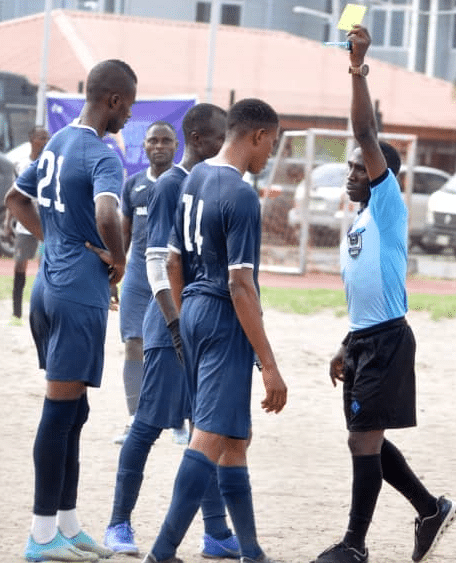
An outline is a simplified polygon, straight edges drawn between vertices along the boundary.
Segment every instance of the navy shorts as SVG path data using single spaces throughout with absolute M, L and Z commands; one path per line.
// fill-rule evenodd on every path
M 151 348 L 144 351 L 144 373 L 139 402 L 135 415 L 136 419 L 146 424 L 160 428 L 181 428 L 185 419 L 191 419 L 191 414 L 187 386 L 182 365 L 180 363 L 173 347 L 165 347 L 161 348 Z
M 180 319 L 181 334 L 184 350 L 186 371 L 192 408 L 192 416 L 195 427 L 201 430 L 235 438 L 248 439 L 251 425 L 251 414 L 250 409 L 253 362 L 253 350 L 238 320 L 230 300 L 206 295 L 188 296 L 183 300 Z
M 120 298 L 120 326 L 121 338 L 124 343 L 127 339 L 138 338 L 143 338 L 143 334 L 142 330 L 144 317 L 146 309 L 152 294 L 150 290 L 148 293 L 135 290 L 129 285 L 123 285 Z
M 344 365 L 344 408 L 348 431 L 355 432 L 411 427 L 416 425 L 416 398 L 414 365 L 416 344 L 413 333 L 406 320 L 402 318 L 386 322 L 371 328 L 351 333 L 348 340 Z
M 14 240 L 14 257 L 15 261 L 20 262 L 30 260 L 34 258 L 38 247 L 38 241 L 33 235 L 29 234 L 17 233 Z
M 83 381 L 87 386 L 99 387 L 101 383 L 104 357 L 104 349 L 108 311 L 102 308 L 94 307 L 73 302 L 58 297 L 45 287 L 38 274 L 33 288 L 30 304 L 30 322 L 32 334 L 36 345 L 39 361 L 39 367 L 46 370 L 46 379 L 56 381 Z

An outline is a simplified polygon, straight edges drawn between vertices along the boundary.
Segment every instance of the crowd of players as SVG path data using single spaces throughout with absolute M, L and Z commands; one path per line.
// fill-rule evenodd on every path
M 78 119 L 52 136 L 39 157 L 20 175 L 5 198 L 10 211 L 37 239 L 44 240 L 44 252 L 31 296 L 30 323 L 41 367 L 46 373 L 46 392 L 34 446 L 35 490 L 32 523 L 25 550 L 27 561 L 95 561 L 117 553 L 138 554 L 131 521 L 149 451 L 164 428 L 181 428 L 187 418 L 191 421 L 190 434 L 175 480 L 170 505 L 161 529 L 142 563 L 181 563 L 176 552 L 198 509 L 202 509 L 205 529 L 201 549 L 202 556 L 239 559 L 244 563 L 275 563 L 263 550 L 257 537 L 246 453 L 251 437 L 250 403 L 253 365 L 260 366 L 265 394 L 260 406 L 267 412 L 279 413 L 287 402 L 287 391 L 263 324 L 258 281 L 260 254 L 261 216 L 257 192 L 242 179 L 246 172 L 257 174 L 263 169 L 277 142 L 280 121 L 273 107 L 259 99 L 243 99 L 227 111 L 211 104 L 197 104 L 185 115 L 182 126 L 186 146 L 180 164 L 172 164 L 178 143 L 174 126 L 161 120 L 150 125 L 143 144 L 151 166 L 124 182 L 122 166 L 116 154 L 100 140 L 107 133 L 117 134 L 130 117 L 138 80 L 128 63 L 114 59 L 98 63 L 88 75 L 85 105 Z M 330 365 L 331 382 L 343 381 L 345 410 L 353 468 L 350 520 L 342 540 L 319 554 L 314 563 L 360 563 L 369 561 L 365 539 L 383 479 L 400 492 L 417 509 L 413 561 L 425 560 L 455 516 L 456 504 L 448 498 L 433 496 L 416 476 L 399 450 L 383 436 L 386 429 L 415 426 L 414 336 L 405 318 L 408 303 L 405 290 L 407 213 L 395 175 L 401 162 L 393 146 L 378 143 L 364 60 L 371 39 L 366 29 L 357 25 L 348 33 L 352 97 L 351 116 L 358 147 L 350 158 L 347 188 L 350 199 L 361 203 L 361 210 L 341 246 L 341 267 L 347 298 L 351 329 Z M 121 335 L 125 345 L 124 384 L 131 424 L 122 438 L 112 511 L 102 546 L 81 528 L 76 511 L 80 434 L 89 414 L 87 388 L 101 385 L 107 316 L 114 289 L 123 277 L 120 301 Z M 226 508 L 234 530 L 228 527 Z

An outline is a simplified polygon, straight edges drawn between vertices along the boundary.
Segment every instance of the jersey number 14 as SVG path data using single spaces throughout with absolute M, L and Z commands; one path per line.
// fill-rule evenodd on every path
M 203 241 L 203 237 L 201 234 L 201 223 L 204 204 L 203 200 L 198 200 L 196 212 L 195 228 L 192 243 L 191 231 L 190 233 L 191 223 L 191 214 L 194 198 L 192 194 L 183 194 L 184 210 L 184 223 L 183 227 L 185 248 L 187 252 L 194 252 L 194 243 L 196 246 L 197 254 L 201 256 L 201 250 Z

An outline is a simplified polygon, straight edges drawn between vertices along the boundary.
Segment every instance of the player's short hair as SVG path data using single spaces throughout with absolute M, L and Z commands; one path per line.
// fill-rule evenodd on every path
M 397 150 L 393 146 L 388 143 L 383 141 L 379 141 L 379 144 L 386 161 L 387 167 L 391 169 L 395 176 L 398 174 L 401 166 L 401 159 L 399 154 Z
M 177 139 L 177 133 L 176 129 L 173 124 L 172 124 L 165 120 L 158 120 L 153 122 L 147 127 L 146 134 L 146 136 L 152 127 L 157 126 L 163 126 L 167 127 L 172 130 L 176 137 Z
M 135 73 L 129 65 L 123 61 L 118 59 L 111 59 L 100 62 L 91 69 L 87 78 L 86 95 L 88 101 L 94 102 L 98 102 L 107 94 L 122 92 L 123 93 L 129 92 L 137 83 L 137 77 Z
M 235 131 L 242 135 L 257 129 L 272 129 L 278 126 L 279 122 L 278 116 L 274 109 L 267 103 L 259 99 L 251 98 L 247 98 L 235 103 L 230 109 L 227 116 L 227 131 Z
M 192 131 L 200 135 L 204 135 L 210 132 L 210 121 L 215 114 L 219 114 L 221 116 L 226 117 L 227 114 L 225 110 L 215 105 L 207 103 L 201 103 L 192 107 L 185 115 L 182 124 L 185 143 L 189 142 Z

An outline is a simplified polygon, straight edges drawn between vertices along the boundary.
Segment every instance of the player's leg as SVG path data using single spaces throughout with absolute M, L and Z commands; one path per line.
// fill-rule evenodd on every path
M 57 527 L 57 515 L 60 505 L 65 482 L 68 438 L 78 417 L 80 397 L 84 392 L 85 386 L 80 382 L 63 383 L 57 387 L 54 382 L 49 382 L 47 395 L 44 400 L 43 409 L 34 444 L 35 486 L 35 495 L 31 533 L 27 543 L 25 555 L 26 559 L 31 561 L 43 558 L 51 560 L 58 559 L 70 561 L 83 561 L 87 560 L 86 554 L 75 548 L 60 532 Z M 91 559 L 96 560 L 97 556 L 93 555 Z
M 20 319 L 22 316 L 22 311 L 23 295 L 26 278 L 26 272 L 28 261 L 33 258 L 36 252 L 38 243 L 37 239 L 31 235 L 29 235 L 18 233 L 15 238 L 14 259 L 15 260 L 14 267 L 13 292 L 12 296 L 13 302 L 13 316 Z
M 223 436 L 223 448 L 218 459 L 218 479 L 220 491 L 228 509 L 243 556 L 254 560 L 265 557 L 257 540 L 255 527 L 252 497 L 246 461 L 246 451 L 251 432 L 250 406 L 253 364 L 254 362 L 253 351 L 238 321 L 230 303 L 219 299 L 205 299 L 202 304 L 199 299 L 191 299 L 191 304 L 182 306 L 183 330 L 183 342 L 188 338 L 186 322 L 187 318 L 193 319 L 195 330 L 192 340 L 193 344 L 190 351 L 187 345 L 184 350 L 188 356 L 194 351 L 198 356 L 198 398 L 194 410 L 195 425 L 198 432 L 212 432 Z M 211 454 L 198 443 L 198 434 L 193 433 L 190 445 L 206 455 Z M 210 328 L 205 339 L 204 330 L 199 328 L 204 325 Z
M 137 553 L 138 549 L 134 541 L 134 534 L 131 524 L 131 515 L 138 499 L 143 478 L 143 471 L 151 448 L 161 433 L 162 429 L 145 423 L 135 418 L 129 432 L 121 449 L 116 477 L 116 481 L 112 511 L 110 521 L 105 533 L 104 544 L 115 552 L 131 554 Z
M 204 534 L 201 543 L 201 554 L 205 557 L 216 557 L 239 558 L 240 552 L 239 541 L 228 526 L 226 515 L 226 506 L 220 491 L 218 478 L 210 481 L 203 497 L 201 504 L 201 508 L 204 524 Z M 251 440 L 251 433 L 250 433 L 247 446 Z
M 174 483 L 173 492 L 170 506 L 157 538 L 151 550 L 152 561 L 160 561 L 173 560 L 175 553 L 199 508 L 208 483 L 211 479 L 216 478 L 216 461 L 221 453 L 222 437 L 216 434 L 202 433 L 194 429 L 189 448 L 185 450 Z M 198 446 L 194 441 L 198 439 Z
M 136 337 L 125 340 L 125 357 L 123 375 L 124 386 L 128 412 L 130 416 L 134 416 L 138 405 L 143 376 L 143 342 L 142 338 Z
M 34 451 L 36 474 L 36 492 L 34 528 L 31 535 L 39 534 L 39 528 L 43 523 L 41 515 L 51 515 L 60 528 L 56 537 L 75 548 L 80 560 L 96 560 L 97 556 L 108 557 L 112 552 L 97 544 L 93 539 L 80 529 L 76 514 L 76 501 L 79 472 L 79 444 L 81 431 L 89 413 L 86 392 L 86 385 L 100 386 L 103 364 L 103 353 L 107 316 L 107 311 L 94 307 L 88 307 L 61 299 L 46 291 L 42 291 L 44 305 L 40 310 L 39 289 L 34 293 L 32 301 L 31 324 L 35 340 L 39 339 L 40 331 L 46 330 L 50 333 L 42 340 L 48 343 L 45 355 L 39 345 L 40 366 L 46 368 L 47 386 L 45 403 Z M 51 560 L 60 557 L 60 544 L 53 555 L 46 547 L 46 558 Z M 25 554 L 31 561 L 35 556 L 33 550 Z M 44 310 L 47 323 L 39 319 Z M 55 515 L 59 509 L 57 523 Z M 54 502 L 51 508 L 49 498 Z M 44 365 L 41 364 L 44 355 Z
M 201 541 L 201 553 L 203 557 L 216 558 L 226 557 L 231 558 L 239 558 L 240 554 L 238 541 L 236 537 L 228 526 L 226 515 L 226 506 L 221 494 L 217 477 L 213 476 L 207 487 L 201 502 L 201 508 L 204 525 L 204 534 Z
M 131 272 L 127 271 L 122 287 L 119 313 L 121 338 L 125 345 L 125 351 L 123 369 L 123 382 L 129 420 L 122 434 L 121 434 L 114 439 L 114 443 L 121 445 L 123 443 L 130 428 L 138 405 L 144 371 L 143 362 L 143 350 L 142 327 L 144 316 L 149 298 L 133 290 L 134 281 Z

